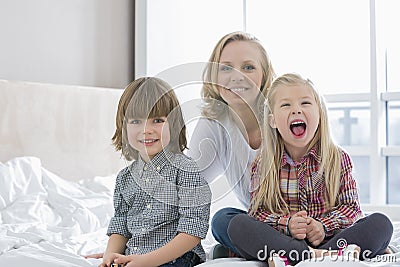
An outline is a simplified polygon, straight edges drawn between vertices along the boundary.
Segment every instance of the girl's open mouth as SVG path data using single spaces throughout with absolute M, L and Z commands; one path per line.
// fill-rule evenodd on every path
M 290 129 L 293 134 L 297 137 L 301 137 L 305 133 L 306 129 L 306 123 L 302 121 L 298 120 L 294 121 L 290 124 Z

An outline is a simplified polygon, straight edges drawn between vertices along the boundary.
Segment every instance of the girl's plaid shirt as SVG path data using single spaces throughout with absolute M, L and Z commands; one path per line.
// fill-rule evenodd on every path
M 317 149 L 314 147 L 298 162 L 293 161 L 286 152 L 284 153 L 280 172 L 280 187 L 282 195 L 289 208 L 290 213 L 293 214 L 301 210 L 307 211 L 307 216 L 311 217 L 319 221 L 323 224 L 327 236 L 333 235 L 338 230 L 344 229 L 350 226 L 358 219 L 362 216 L 359 200 L 356 182 L 352 175 L 352 163 L 350 157 L 345 151 L 341 150 L 341 172 L 340 185 L 337 199 L 339 203 L 334 209 L 327 209 L 326 204 L 326 188 L 324 175 L 318 175 L 318 170 L 320 162 L 320 158 Z M 288 217 L 274 214 L 263 208 L 259 208 L 252 216 L 261 221 L 268 223 L 276 229 L 289 235 L 290 234 L 287 228 Z M 252 167 L 252 173 L 251 188 L 258 188 L 258 183 L 261 181 L 257 170 L 261 159 L 259 155 L 255 160 Z M 256 189 L 251 194 L 251 199 L 254 198 L 258 190 Z

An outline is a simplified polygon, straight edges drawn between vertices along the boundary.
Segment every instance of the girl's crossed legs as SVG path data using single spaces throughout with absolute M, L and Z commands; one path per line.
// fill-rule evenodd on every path
M 272 227 L 265 223 L 261 222 L 246 214 L 234 216 L 228 228 L 228 234 L 233 244 L 241 255 L 248 260 L 260 260 L 264 261 L 272 257 L 274 252 L 287 257 L 290 263 L 294 264 L 312 257 L 311 249 L 308 245 L 305 240 L 299 240 L 283 234 L 279 232 Z M 360 259 L 363 260 L 383 254 L 389 243 L 393 232 L 393 227 L 390 221 L 385 215 L 378 213 L 374 213 L 357 221 L 354 225 L 342 231 L 334 236 L 326 243 L 316 248 L 313 252 L 318 256 L 319 250 L 324 251 L 338 250 L 339 248 L 343 248 L 342 243 L 355 244 L 361 248 L 360 255 Z

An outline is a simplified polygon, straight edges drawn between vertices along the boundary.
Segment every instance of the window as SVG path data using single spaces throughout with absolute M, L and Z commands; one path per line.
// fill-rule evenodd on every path
M 147 75 L 158 75 L 167 72 L 174 73 L 173 69 L 184 64 L 207 61 L 216 42 L 226 33 L 238 30 L 243 30 L 252 33 L 260 39 L 270 56 L 275 69 L 278 75 L 287 72 L 296 72 L 311 79 L 327 99 L 332 130 L 335 140 L 349 152 L 354 162 L 354 175 L 359 185 L 362 203 L 385 204 L 399 204 L 400 200 L 397 194 L 400 183 L 400 106 L 400 76 L 397 75 L 400 68 L 400 43 L 396 28 L 400 23 L 400 18 L 397 13 L 398 0 L 355 0 L 351 1 L 343 0 L 328 1 L 312 0 L 289 1 L 259 0 L 194 0 L 190 1 L 178 0 L 136 0 L 146 8 L 136 11 L 146 13 L 145 42 L 136 52 L 147 51 L 142 69 Z M 191 100 L 200 98 L 201 81 L 190 84 L 182 84 L 176 88 L 179 99 L 189 105 Z
M 369 10 L 368 1 L 362 0 L 354 0 L 350 1 L 344 0 L 331 1 L 309 0 L 296 1 L 286 0 L 247 0 L 247 30 L 257 36 L 263 43 L 271 57 L 272 62 L 278 75 L 288 72 L 297 72 L 313 81 L 322 93 L 345 93 L 368 92 L 370 87 L 369 81 L 370 69 L 369 56 L 370 52 L 369 39 Z
M 389 174 L 388 185 L 388 202 L 392 204 L 400 204 L 400 196 L 399 192 L 400 184 L 400 158 L 399 156 L 395 156 L 393 157 L 388 157 L 388 170 Z
M 400 101 L 394 101 L 388 103 L 388 145 L 391 146 L 400 146 Z
M 379 43 L 382 56 L 382 64 L 386 70 L 382 70 L 387 87 L 387 90 L 391 92 L 400 92 L 400 77 L 398 74 L 400 67 L 400 41 L 397 35 L 397 26 L 400 22 L 400 18 L 398 14 L 399 4 L 397 0 L 384 0 L 382 1 L 376 1 L 376 11 Z
M 243 21 L 242 0 L 220 0 L 216 1 L 212 0 L 193 1 L 177 0 L 147 0 L 147 73 L 149 75 L 156 75 L 178 65 L 195 62 L 207 62 L 216 42 L 225 34 L 232 31 L 243 29 Z

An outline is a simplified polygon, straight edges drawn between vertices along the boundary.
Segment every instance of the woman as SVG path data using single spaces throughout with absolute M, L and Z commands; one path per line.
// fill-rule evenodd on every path
M 189 146 L 188 155 L 195 159 L 201 170 L 206 180 L 210 183 L 222 175 L 226 176 L 228 183 L 245 210 L 248 208 L 250 203 L 249 185 L 250 179 L 249 167 L 254 159 L 261 144 L 261 136 L 260 123 L 262 119 L 264 97 L 275 75 L 269 57 L 258 39 L 250 34 L 243 32 L 234 32 L 223 36 L 215 46 L 203 75 L 202 97 L 204 101 L 202 112 L 203 118 L 199 120 Z M 228 256 L 228 248 L 232 253 L 239 254 L 228 237 L 227 230 L 230 220 L 234 217 L 247 211 L 234 208 L 223 208 L 214 215 L 211 225 L 212 232 L 216 240 L 224 246 L 215 246 L 211 258 Z

